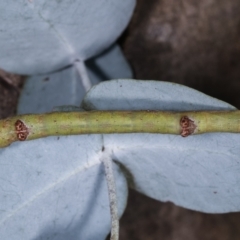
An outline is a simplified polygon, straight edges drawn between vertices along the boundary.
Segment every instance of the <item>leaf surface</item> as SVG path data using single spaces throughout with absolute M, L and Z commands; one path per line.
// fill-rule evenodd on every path
M 23 143 L 14 143 L 10 147 L 0 150 L 1 159 L 0 160 L 0 201 L 1 205 L 0 218 L 0 233 L 1 239 L 11 239 L 15 240 L 28 239 L 50 239 L 63 240 L 68 239 L 72 240 L 81 239 L 105 239 L 110 230 L 110 213 L 107 189 L 103 166 L 99 159 L 103 157 L 102 146 L 102 140 L 100 135 L 65 137 L 51 137 Z M 118 195 L 119 212 L 121 215 L 126 205 L 127 189 L 127 184 L 125 178 L 117 165 L 115 165 L 115 172 L 117 189 Z
M 85 60 L 98 54 L 108 47 L 117 39 L 128 23 L 133 11 L 135 4 L 135 0 L 121 1 L 123 0 L 97 0 L 86 0 L 50 1 L 44 0 L 36 1 L 34 0 L 18 1 L 11 0 L 1 3 L 0 14 L 0 29 L 1 33 L 0 42 L 0 66 L 7 71 L 27 75 L 31 75 L 51 72 L 72 64 L 77 60 Z
M 133 188 L 153 198 L 163 201 L 170 201 L 180 206 L 204 212 L 217 213 L 236 211 L 240 211 L 240 204 L 239 200 L 240 188 L 238 187 L 240 180 L 240 135 L 228 133 L 210 133 L 182 138 L 181 136 L 158 134 L 122 134 L 104 135 L 104 147 L 113 151 L 114 159 L 124 166 L 125 170 L 129 173 Z M 116 80 L 105 83 L 105 82 L 93 87 L 85 97 L 82 105 L 87 109 L 110 110 L 122 109 L 127 110 L 141 110 L 146 109 L 176 111 L 199 110 L 235 110 L 233 106 L 189 88 L 176 84 L 164 82 L 150 81 Z
M 82 83 L 80 74 L 73 65 L 66 69 L 50 74 L 29 76 L 25 83 L 18 102 L 18 114 L 37 113 L 51 112 L 55 106 L 72 105 L 79 106 L 86 92 Z M 92 85 L 96 84 L 107 79 L 122 78 L 132 78 L 132 72 L 118 45 L 115 44 L 101 54 L 85 62 Z

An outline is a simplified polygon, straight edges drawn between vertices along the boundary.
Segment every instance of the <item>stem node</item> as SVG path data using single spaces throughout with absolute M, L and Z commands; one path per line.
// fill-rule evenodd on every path
M 192 120 L 187 116 L 183 116 L 182 118 L 181 116 L 180 123 L 181 129 L 181 133 L 180 133 L 182 137 L 186 137 L 192 134 L 193 134 L 196 129 L 197 126 L 195 124 L 193 120 Z

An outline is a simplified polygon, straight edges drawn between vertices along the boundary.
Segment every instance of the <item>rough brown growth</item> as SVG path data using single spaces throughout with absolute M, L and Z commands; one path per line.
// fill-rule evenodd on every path
M 181 128 L 181 133 L 180 133 L 182 137 L 186 137 L 194 133 L 195 129 L 196 129 L 196 125 L 195 125 L 193 120 L 190 119 L 186 116 L 182 116 L 184 117 L 181 117 L 180 121 L 180 125 L 182 129 Z
M 20 120 L 17 120 L 15 123 L 15 128 L 18 140 L 21 141 L 22 141 L 26 140 L 28 135 L 29 135 L 29 131 L 25 124 Z

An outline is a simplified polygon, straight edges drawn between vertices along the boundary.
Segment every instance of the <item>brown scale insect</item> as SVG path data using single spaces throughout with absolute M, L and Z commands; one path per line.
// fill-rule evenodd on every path
M 184 117 L 181 117 L 180 121 L 180 125 L 182 129 L 180 134 L 181 134 L 182 137 L 186 137 L 194 133 L 195 129 L 196 129 L 196 125 L 195 125 L 193 120 L 190 119 L 186 116 L 182 116 Z
M 17 139 L 20 141 L 22 141 L 26 140 L 29 134 L 29 131 L 25 124 L 20 120 L 18 119 L 15 123 L 15 130 L 17 135 Z

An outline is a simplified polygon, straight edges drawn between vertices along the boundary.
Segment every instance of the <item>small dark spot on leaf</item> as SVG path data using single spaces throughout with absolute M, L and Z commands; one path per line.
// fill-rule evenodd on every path
M 51 78 L 47 77 L 42 80 L 45 82 L 51 80 L 49 79 Z
M 217 191 L 215 191 L 212 193 L 217 194 Z
M 104 148 L 106 147 L 102 146 L 102 152 L 106 149 Z

